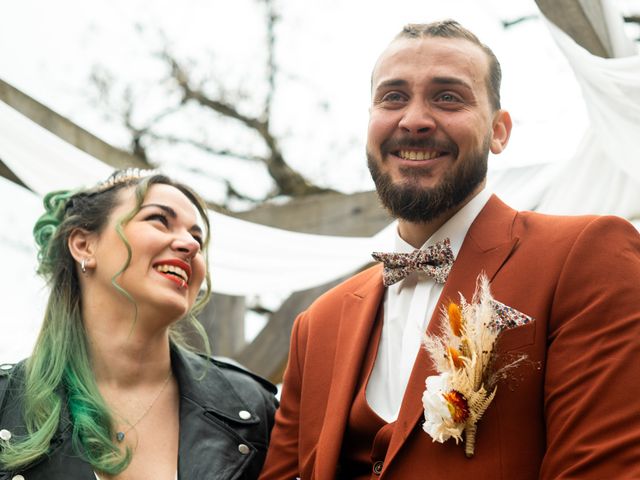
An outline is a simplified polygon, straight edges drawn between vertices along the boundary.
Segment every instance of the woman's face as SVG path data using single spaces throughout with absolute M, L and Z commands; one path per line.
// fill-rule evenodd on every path
M 139 211 L 122 229 L 131 249 L 131 261 L 126 270 L 116 277 L 116 283 L 133 297 L 140 313 L 146 312 L 172 322 L 184 316 L 194 304 L 206 272 L 206 267 L 201 248 L 204 236 L 197 209 L 181 191 L 171 185 L 155 184 L 149 188 Z M 125 263 L 127 256 L 126 247 L 116 231 L 117 221 L 135 207 L 135 193 L 132 187 L 119 193 L 120 202 L 113 210 L 104 229 L 96 240 L 94 281 L 98 292 L 106 296 L 105 300 L 130 303 L 110 282 Z

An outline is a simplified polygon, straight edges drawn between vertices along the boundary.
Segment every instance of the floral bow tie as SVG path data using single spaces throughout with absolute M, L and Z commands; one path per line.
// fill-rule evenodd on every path
M 445 283 L 453 264 L 454 258 L 453 252 L 450 245 L 450 240 L 447 238 L 442 241 L 435 244 L 424 249 L 417 249 L 410 253 L 391 253 L 373 252 L 372 257 L 376 260 L 384 263 L 383 278 L 383 282 L 385 287 L 392 285 L 403 279 L 413 272 L 418 271 L 424 272 L 438 283 Z

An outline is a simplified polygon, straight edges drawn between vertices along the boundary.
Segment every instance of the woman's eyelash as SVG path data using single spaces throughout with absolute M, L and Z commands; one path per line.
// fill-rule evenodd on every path
M 148 216 L 146 220 L 160 220 L 164 225 L 168 225 L 168 221 L 167 217 L 163 214 L 159 213 L 155 213 L 153 214 Z
M 169 225 L 169 221 L 166 215 L 162 213 L 155 213 L 146 217 L 146 220 L 159 220 L 163 225 L 167 226 Z M 193 237 L 200 246 L 202 248 L 204 245 L 204 238 L 198 235 L 192 235 Z

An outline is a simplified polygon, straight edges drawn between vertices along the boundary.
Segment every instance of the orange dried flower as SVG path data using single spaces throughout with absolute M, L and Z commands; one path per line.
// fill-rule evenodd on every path
M 453 364 L 456 368 L 460 368 L 464 366 L 463 362 L 460 357 L 460 353 L 456 348 L 449 346 L 447 346 L 447 353 Z
M 448 305 L 448 317 L 452 331 L 454 335 L 460 337 L 462 334 L 462 317 L 460 309 L 458 305 L 452 302 Z
M 469 416 L 470 412 L 468 402 L 463 394 L 455 390 L 452 390 L 447 393 L 443 394 L 452 418 L 454 422 L 459 423 L 465 422 Z

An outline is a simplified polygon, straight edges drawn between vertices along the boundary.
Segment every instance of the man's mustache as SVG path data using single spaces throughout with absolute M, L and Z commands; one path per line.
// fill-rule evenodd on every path
M 388 153 L 406 149 L 425 149 L 443 152 L 447 152 L 457 157 L 458 152 L 458 148 L 456 144 L 451 141 L 443 141 L 430 138 L 423 138 L 419 139 L 413 138 L 391 138 L 382 143 L 381 148 L 382 153 Z

